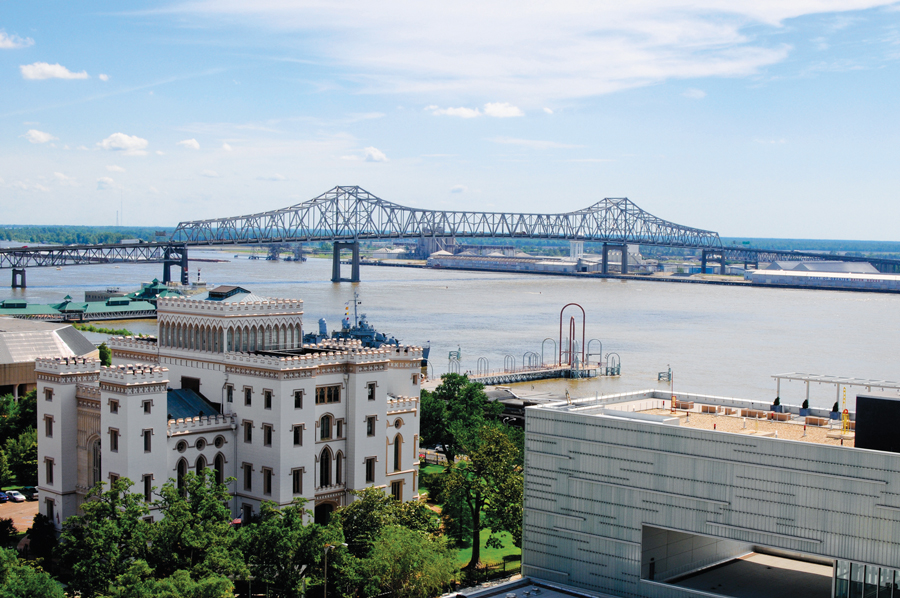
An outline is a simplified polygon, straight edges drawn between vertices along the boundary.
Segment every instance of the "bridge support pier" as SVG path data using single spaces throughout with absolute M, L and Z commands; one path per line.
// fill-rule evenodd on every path
M 726 275 L 726 264 L 724 251 L 708 250 L 703 249 L 701 253 L 701 273 L 705 275 L 708 261 L 713 260 L 719 262 L 719 275 Z
M 164 252 L 163 271 L 163 283 L 168 284 L 172 279 L 170 271 L 171 266 L 178 267 L 180 271 L 180 280 L 181 284 L 186 286 L 189 284 L 188 255 L 187 247 L 183 245 L 166 247 Z
M 615 244 L 603 243 L 602 248 L 601 274 L 605 275 L 609 273 L 609 254 L 610 250 L 615 251 L 619 251 L 621 256 L 620 261 L 621 266 L 620 273 L 623 274 L 628 274 L 628 262 L 627 245 L 623 244 Z
M 12 275 L 11 288 L 26 288 L 26 271 L 24 268 L 20 269 L 13 268 L 12 271 Z
M 359 268 L 360 264 L 359 245 L 359 241 L 334 241 L 333 258 L 332 282 L 338 283 L 341 282 L 350 282 L 355 283 L 360 282 L 360 273 Z M 341 277 L 341 250 L 345 248 L 352 250 L 351 269 L 351 279 L 346 279 Z

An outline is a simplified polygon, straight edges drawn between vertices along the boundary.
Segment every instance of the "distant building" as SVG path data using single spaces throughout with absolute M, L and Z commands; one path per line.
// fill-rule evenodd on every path
M 234 515 L 247 519 L 259 511 L 262 500 L 286 506 L 296 498 L 307 499 L 318 520 L 326 520 L 332 510 L 354 500 L 349 491 L 375 486 L 403 501 L 417 498 L 418 473 L 419 396 L 421 348 L 404 346 L 367 350 L 356 342 L 302 345 L 302 300 L 261 298 L 241 287 L 214 288 L 204 299 L 160 298 L 157 338 L 110 338 L 114 366 L 102 369 L 96 361 L 81 359 L 37 360 L 39 384 L 39 479 L 44 512 L 58 523 L 76 512 L 88 490 L 97 482 L 127 476 L 150 501 L 153 486 L 159 487 L 171 477 L 181 483 L 187 472 L 213 468 L 220 480 L 234 475 L 231 505 Z
M 567 595 L 663 598 L 734 596 L 896 596 L 900 576 L 900 454 L 854 447 L 875 440 L 898 448 L 895 417 L 900 411 L 898 396 L 865 399 L 886 401 L 887 408 L 869 407 L 868 429 L 851 413 L 851 430 L 832 429 L 826 410 L 813 409 L 808 416 L 798 416 L 798 408 L 783 406 L 785 413 L 772 413 L 768 404 L 718 397 L 679 395 L 678 410 L 673 413 L 669 392 L 643 392 L 526 407 L 525 500 L 522 572 L 528 579 L 472 595 L 495 596 Z
M 879 270 L 867 262 L 820 261 L 776 261 L 768 264 L 763 270 L 778 270 L 804 272 L 837 273 L 874 274 L 880 274 Z
M 826 272 L 799 270 L 771 270 L 766 269 L 749 271 L 744 274 L 745 279 L 756 285 L 822 288 L 826 289 L 894 292 L 900 292 L 900 275 L 890 274 L 869 274 Z
M 78 331 L 69 325 L 27 321 L 6 317 L 0 317 L 0 395 L 10 394 L 19 397 L 36 388 L 35 359 L 39 357 L 98 357 L 97 348 Z

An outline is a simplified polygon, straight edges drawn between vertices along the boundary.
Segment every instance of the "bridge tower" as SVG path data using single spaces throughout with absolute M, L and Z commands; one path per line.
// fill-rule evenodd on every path
M 174 266 L 179 268 L 180 272 L 180 283 L 185 286 L 189 284 L 188 259 L 188 251 L 186 245 L 171 245 L 165 248 L 163 266 L 163 283 L 168 284 L 172 279 L 170 272 L 170 268 Z
M 338 283 L 341 282 L 347 282 L 356 283 L 360 282 L 360 267 L 359 240 L 354 241 L 334 241 L 333 246 L 333 259 L 332 282 Z M 352 251 L 351 266 L 351 279 L 341 278 L 341 250 L 346 248 Z
M 26 270 L 23 268 L 19 269 L 15 267 L 12 271 L 12 277 L 11 288 L 26 288 Z

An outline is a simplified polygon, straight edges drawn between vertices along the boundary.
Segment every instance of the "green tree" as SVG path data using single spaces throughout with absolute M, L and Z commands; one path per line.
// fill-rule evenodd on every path
M 21 485 L 33 485 L 37 483 L 37 433 L 35 427 L 27 427 L 18 437 L 6 439 L 5 450 L 10 469 Z
M 195 581 L 187 571 L 181 570 L 166 578 L 158 579 L 153 575 L 153 571 L 145 561 L 137 560 L 132 563 L 126 572 L 118 576 L 102 595 L 103 598 L 234 598 L 234 588 L 232 582 L 225 577 L 217 575 L 208 576 Z
M 275 596 L 292 598 L 301 595 L 302 578 L 311 573 L 310 569 L 321 553 L 325 544 L 322 527 L 313 523 L 304 524 L 304 516 L 310 514 L 303 506 L 306 500 L 298 499 L 293 504 L 280 509 L 272 502 L 262 503 L 259 522 L 244 526 L 239 532 L 239 545 L 248 562 L 249 567 L 256 579 L 270 584 Z
M 10 394 L 0 397 L 0 445 L 5 445 L 7 440 L 16 438 L 29 427 L 37 427 L 36 391 L 31 391 L 17 400 Z
M 510 532 L 517 546 L 521 544 L 521 530 L 523 499 L 523 469 L 518 464 L 519 450 L 500 426 L 494 424 L 483 426 L 469 437 L 463 447 L 467 456 L 448 467 L 442 475 L 440 490 L 445 503 L 454 505 L 458 511 L 463 508 L 468 509 L 472 524 L 472 556 L 467 568 L 475 568 L 480 560 L 480 533 L 482 529 L 490 529 L 492 533 L 487 544 L 498 548 L 502 546 L 497 533 L 504 531 Z
M 102 366 L 111 366 L 111 351 L 104 341 L 98 346 L 99 357 Z
M 29 552 L 31 556 L 40 559 L 49 559 L 57 545 L 56 525 L 45 515 L 39 512 L 33 519 L 32 525 L 27 531 L 27 535 L 29 539 Z
M 173 479 L 168 480 L 159 491 L 160 499 L 153 504 L 160 509 L 163 519 L 153 525 L 151 538 L 152 544 L 148 557 L 148 564 L 155 569 L 160 577 L 169 577 L 179 570 L 187 570 L 195 580 L 214 575 L 246 576 L 248 570 L 237 545 L 237 533 L 232 524 L 232 514 L 227 504 L 231 497 L 225 484 L 216 484 L 213 470 L 205 469 L 197 474 L 190 472 L 185 476 L 183 488 L 178 488 Z M 231 483 L 232 477 L 224 483 Z
M 48 574 L 19 559 L 17 553 L 13 550 L 0 547 L 0 598 L 23 598 L 27 597 L 56 598 L 65 598 L 65 594 L 60 585 Z
M 395 598 L 414 598 L 439 595 L 450 585 L 458 571 L 455 552 L 449 549 L 445 539 L 432 537 L 428 535 L 396 525 L 388 525 L 382 529 L 372 546 L 371 555 L 365 563 L 373 581 L 378 584 L 381 592 L 392 592 Z
M 439 533 L 439 522 L 433 512 L 422 502 L 400 502 L 385 493 L 382 489 L 371 487 L 352 492 L 357 498 L 348 505 L 338 510 L 335 517 L 342 529 L 344 540 L 348 544 L 350 553 L 359 558 L 367 557 L 372 544 L 385 526 L 396 525 L 434 536 Z
M 0 519 L 0 548 L 6 548 L 13 537 L 17 534 L 17 530 L 12 519 L 10 518 Z
M 105 590 L 116 577 L 124 574 L 134 560 L 146 558 L 147 544 L 150 539 L 150 524 L 142 519 L 150 512 L 142 494 L 128 492 L 133 483 L 125 477 L 112 482 L 110 489 L 104 492 L 104 483 L 100 482 L 91 489 L 81 507 L 83 514 L 70 517 L 66 519 L 57 552 L 64 566 L 72 571 L 71 587 L 85 596 L 94 596 Z
M 436 446 L 451 464 L 458 455 L 462 454 L 462 445 L 487 422 L 497 417 L 503 410 L 503 404 L 490 401 L 484 392 L 482 384 L 469 381 L 466 376 L 452 373 L 442 375 L 442 383 L 431 393 L 423 390 L 421 394 L 421 416 L 420 425 L 421 443 L 426 446 Z
M 12 474 L 5 451 L 0 448 L 0 489 L 10 484 L 12 478 Z

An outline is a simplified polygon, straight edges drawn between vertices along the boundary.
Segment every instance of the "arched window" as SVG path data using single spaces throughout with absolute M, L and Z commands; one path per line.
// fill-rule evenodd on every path
M 320 419 L 320 440 L 327 440 L 331 439 L 332 429 L 332 419 L 330 415 L 323 415 Z
M 245 326 L 243 327 L 242 342 L 242 351 L 247 352 L 249 347 L 249 343 L 250 335 L 249 328 Z
M 394 471 L 400 471 L 402 468 L 402 461 L 401 457 L 402 449 L 402 438 L 399 434 L 395 436 L 394 445 Z
M 216 484 L 222 484 L 224 480 L 224 476 L 225 460 L 224 455 L 220 453 L 216 455 L 214 462 L 215 472 L 215 478 Z
M 255 326 L 251 328 L 250 335 L 250 351 L 255 351 L 257 348 L 257 329 Z
M 329 448 L 327 446 L 322 452 L 320 456 L 320 487 L 326 487 L 331 485 L 331 472 L 332 454 Z
M 188 470 L 188 464 L 186 460 L 182 458 L 179 461 L 177 465 L 177 473 L 176 477 L 177 487 L 180 492 L 184 494 L 185 488 L 185 478 L 187 474 Z
M 196 475 L 200 476 L 207 467 L 207 463 L 205 457 L 201 454 L 197 459 L 195 466 Z
M 92 471 L 92 486 L 98 482 L 101 481 L 102 472 L 101 453 L 101 445 L 99 437 L 91 445 Z
M 343 453 L 339 451 L 335 458 L 335 484 L 339 484 L 343 483 Z
M 274 344 L 273 348 L 280 349 L 284 348 L 283 343 L 282 345 L 281 331 L 280 327 L 276 325 L 274 328 L 274 338 L 273 340 Z

